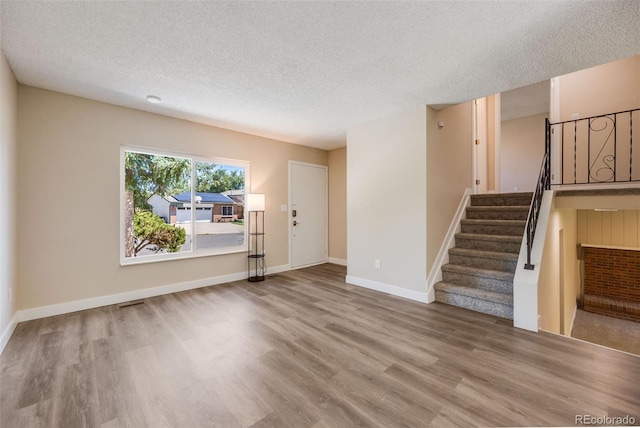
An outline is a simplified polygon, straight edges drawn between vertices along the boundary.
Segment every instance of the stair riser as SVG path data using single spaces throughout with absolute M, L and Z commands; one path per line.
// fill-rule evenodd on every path
M 461 233 L 471 233 L 491 235 L 500 235 L 519 236 L 523 236 L 525 228 L 524 226 L 496 225 L 461 224 Z
M 468 256 L 464 256 L 451 254 L 449 256 L 449 263 L 477 268 L 515 273 L 517 262 L 516 260 L 509 260 L 488 258 Z
M 499 211 L 485 210 L 467 210 L 466 214 L 466 218 L 471 219 L 503 220 L 527 220 L 528 212 L 519 210 L 503 210 Z
M 513 319 L 513 310 L 512 306 L 505 305 L 500 303 L 490 302 L 456 294 L 449 293 L 442 291 L 436 290 L 435 295 L 435 300 L 439 302 L 444 303 L 495 316 L 508 319 Z
M 471 206 L 512 206 L 516 205 L 529 206 L 531 203 L 533 195 L 531 194 L 526 194 L 522 195 L 507 196 L 503 195 L 471 195 Z
M 512 281 L 508 281 L 492 278 L 461 274 L 460 273 L 443 271 L 443 281 L 453 284 L 468 286 L 501 293 L 506 294 L 513 294 L 513 286 Z
M 519 253 L 521 243 L 494 241 L 474 239 L 456 238 L 455 243 L 458 248 L 470 249 L 484 251 L 489 251 L 509 253 Z

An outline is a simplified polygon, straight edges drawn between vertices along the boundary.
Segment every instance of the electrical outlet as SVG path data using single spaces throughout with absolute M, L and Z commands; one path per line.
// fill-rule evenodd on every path
M 376 269 L 380 269 L 381 268 L 381 264 L 380 259 L 375 259 L 375 263 L 374 261 L 375 267 Z

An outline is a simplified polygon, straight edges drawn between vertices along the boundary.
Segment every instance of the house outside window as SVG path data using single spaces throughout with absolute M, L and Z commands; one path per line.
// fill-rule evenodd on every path
M 247 251 L 246 230 L 243 223 L 234 216 L 234 200 L 224 193 L 243 192 L 248 183 L 249 163 L 245 161 L 198 157 L 143 148 L 122 146 L 121 152 L 121 265 Z M 220 222 L 224 219 L 225 224 L 214 226 L 213 223 Z

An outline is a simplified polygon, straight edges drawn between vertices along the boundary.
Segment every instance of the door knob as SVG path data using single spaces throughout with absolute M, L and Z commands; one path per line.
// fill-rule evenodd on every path
M 299 223 L 298 222 L 294 220 L 293 222 L 293 226 L 297 226 Z

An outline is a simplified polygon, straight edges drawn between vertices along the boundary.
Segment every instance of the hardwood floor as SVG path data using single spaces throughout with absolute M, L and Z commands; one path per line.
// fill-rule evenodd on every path
M 567 338 L 544 333 L 536 334 L 512 328 L 512 322 L 437 303 L 427 305 L 344 284 L 345 268 L 328 264 L 276 275 L 261 283 L 237 282 L 147 299 L 144 304 L 122 308 L 112 306 L 20 323 L 0 359 L 0 426 L 5 427 L 201 427 L 347 427 L 498 426 L 575 425 L 575 415 L 612 416 L 630 415 L 640 422 L 640 358 Z

